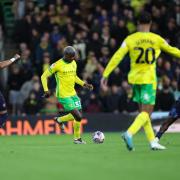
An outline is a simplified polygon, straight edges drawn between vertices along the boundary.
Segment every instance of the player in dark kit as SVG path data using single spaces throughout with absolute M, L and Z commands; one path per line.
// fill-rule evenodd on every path
M 180 118 L 180 96 L 179 98 L 175 104 L 172 108 L 169 114 L 169 118 L 161 125 L 160 129 L 156 135 L 156 140 L 159 141 L 163 134 L 164 134 L 171 124 L 175 123 L 174 122 Z
M 8 116 L 6 105 L 5 99 L 4 98 L 1 92 L 0 93 L 0 128 L 4 125 Z M 14 55 L 11 59 L 0 62 L 0 69 L 2 69 L 6 67 L 7 67 L 20 58 L 20 55 L 16 54 L 17 55 Z

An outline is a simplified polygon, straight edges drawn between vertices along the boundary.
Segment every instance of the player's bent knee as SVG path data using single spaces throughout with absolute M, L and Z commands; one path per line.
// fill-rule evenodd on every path
M 75 114 L 71 113 L 76 121 L 80 122 L 82 118 L 83 117 L 79 114 L 77 114 L 73 113 Z
M 82 116 L 79 116 L 75 117 L 75 120 L 79 122 L 82 120 Z
M 78 111 L 72 111 L 71 113 L 75 119 L 76 121 L 80 122 L 82 118 L 82 113 Z

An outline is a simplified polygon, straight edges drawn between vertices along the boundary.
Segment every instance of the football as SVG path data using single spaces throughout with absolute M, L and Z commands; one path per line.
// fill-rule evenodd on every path
M 100 131 L 95 131 L 97 132 L 93 133 L 92 140 L 93 138 L 93 142 L 99 144 L 99 143 L 103 143 L 105 139 L 105 138 L 104 134 Z

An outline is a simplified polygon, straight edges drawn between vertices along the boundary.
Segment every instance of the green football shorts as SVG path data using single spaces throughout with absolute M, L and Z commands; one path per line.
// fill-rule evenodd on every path
M 58 100 L 63 107 L 65 111 L 70 111 L 76 109 L 80 110 L 82 109 L 81 102 L 78 96 L 76 95 L 74 96 L 73 96 L 65 98 L 58 98 Z
M 153 87 L 153 84 L 144 84 L 140 85 L 138 84 L 133 84 L 133 101 L 137 102 L 139 104 L 148 104 L 153 105 L 155 104 L 156 96 L 156 88 Z

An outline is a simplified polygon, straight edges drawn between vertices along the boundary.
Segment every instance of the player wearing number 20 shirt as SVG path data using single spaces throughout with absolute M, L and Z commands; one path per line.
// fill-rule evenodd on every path
M 134 149 L 132 137 L 143 127 L 151 148 L 153 150 L 163 150 L 167 148 L 157 143 L 152 127 L 150 117 L 155 103 L 156 95 L 157 82 L 156 73 L 156 61 L 162 50 L 163 51 L 180 58 L 180 50 L 176 48 L 171 46 L 160 36 L 149 31 L 152 21 L 151 16 L 147 11 L 139 15 L 138 24 L 139 31 L 133 34 L 128 36 L 123 42 L 121 46 L 113 56 L 104 71 L 103 76 L 101 80 L 101 85 L 102 87 L 106 86 L 108 77 L 115 67 L 122 61 L 124 56 L 129 52 L 130 60 L 130 71 L 128 75 L 128 80 L 131 85 L 132 83 L 133 93 L 133 100 L 138 103 L 140 112 L 135 119 L 135 120 L 125 133 L 122 136 L 123 139 L 129 151 Z
M 125 55 L 129 52 L 130 60 L 130 71 L 128 75 L 128 79 L 129 83 L 133 85 L 134 98 L 133 96 L 133 98 L 135 102 L 146 104 L 155 104 L 155 96 L 157 84 L 156 71 L 156 61 L 161 52 L 161 51 L 166 52 L 174 56 L 179 57 L 180 57 L 180 50 L 176 48 L 171 46 L 160 36 L 151 32 L 137 32 L 133 34 L 128 36 L 123 42 L 121 46 L 114 55 L 110 61 L 103 74 L 103 75 L 106 79 L 112 71 L 122 60 Z M 139 85 L 144 85 L 140 87 L 142 92 L 141 94 L 138 93 L 139 89 Z M 143 90 L 144 88 L 144 92 L 143 94 Z

